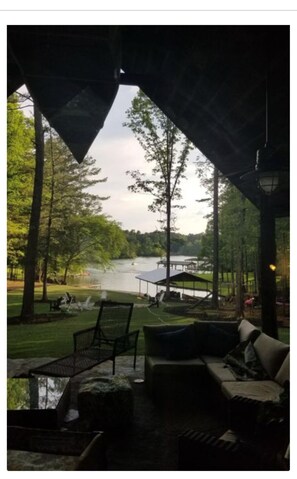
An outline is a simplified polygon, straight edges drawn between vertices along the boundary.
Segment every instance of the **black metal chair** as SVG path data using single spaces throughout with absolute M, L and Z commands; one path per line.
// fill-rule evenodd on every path
M 137 343 L 139 330 L 129 332 L 130 323 L 134 304 L 130 303 L 106 301 L 102 301 L 96 325 L 93 327 L 75 332 L 73 336 L 74 342 L 74 353 L 55 360 L 30 370 L 28 374 L 64 377 L 72 377 L 107 360 L 113 360 L 113 374 L 115 374 L 115 358 L 121 354 L 130 350 L 134 350 L 134 370 L 136 365 Z
M 49 303 L 50 307 L 50 311 L 61 311 L 60 307 L 62 304 L 66 304 L 66 301 L 64 297 L 62 296 L 55 300 L 50 300 Z

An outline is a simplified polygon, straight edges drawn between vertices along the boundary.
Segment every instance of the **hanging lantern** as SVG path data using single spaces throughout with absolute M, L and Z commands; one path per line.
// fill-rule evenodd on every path
M 274 149 L 266 143 L 264 147 L 258 150 L 257 150 L 255 171 L 257 172 L 257 180 L 259 188 L 266 194 L 269 195 L 276 191 L 279 185 L 280 174 L 276 160 L 276 153 Z

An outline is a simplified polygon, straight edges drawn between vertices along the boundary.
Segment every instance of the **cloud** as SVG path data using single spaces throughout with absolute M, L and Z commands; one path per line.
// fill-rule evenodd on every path
M 120 87 L 119 92 L 109 113 L 104 126 L 89 151 L 89 155 L 95 158 L 97 166 L 101 168 L 100 178 L 108 177 L 107 183 L 99 183 L 91 191 L 101 196 L 110 196 L 109 200 L 103 202 L 103 212 L 121 224 L 123 229 L 134 229 L 143 232 L 149 232 L 160 228 L 159 220 L 161 215 L 148 211 L 148 205 L 152 202 L 152 198 L 147 194 L 130 192 L 127 187 L 134 182 L 126 173 L 127 170 L 138 169 L 143 172 L 150 173 L 152 167 L 145 160 L 144 151 L 130 130 L 122 126 L 126 118 L 125 112 L 129 107 L 137 91 L 137 87 Z M 205 191 L 201 186 L 196 174 L 195 160 L 198 150 L 193 150 L 186 173 L 187 179 L 182 181 L 181 185 L 183 198 L 180 204 L 186 206 L 183 210 L 176 210 L 178 231 L 183 234 L 194 233 L 199 233 L 205 230 L 206 221 L 203 217 L 207 208 L 205 204 L 198 204 L 196 200 L 205 196 Z

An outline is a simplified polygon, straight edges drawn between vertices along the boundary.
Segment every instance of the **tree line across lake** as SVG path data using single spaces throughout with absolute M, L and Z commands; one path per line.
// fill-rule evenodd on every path
M 157 231 L 146 233 L 141 233 L 140 231 L 130 230 L 132 231 L 124 230 L 124 233 L 127 240 L 127 250 L 122 252 L 121 258 L 131 258 L 140 256 L 149 257 L 162 257 L 165 255 L 166 247 L 166 240 L 164 231 Z M 188 235 L 177 233 L 171 233 L 171 246 L 170 250 L 172 255 L 181 255 L 197 257 L 200 253 L 203 233 L 197 234 L 188 234 Z

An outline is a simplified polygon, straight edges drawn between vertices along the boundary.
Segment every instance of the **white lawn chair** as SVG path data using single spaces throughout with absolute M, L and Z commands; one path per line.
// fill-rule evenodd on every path
M 94 302 L 91 302 L 91 296 L 89 296 L 85 301 L 80 303 L 80 306 L 82 310 L 92 310 L 95 304 Z
M 61 303 L 60 309 L 64 312 L 65 312 L 78 311 L 76 310 L 82 311 L 82 308 L 81 303 L 76 301 L 75 297 L 71 295 L 68 293 L 67 292 L 64 296 L 66 300 L 66 303 L 62 304 Z
M 107 300 L 107 293 L 106 291 L 102 291 L 100 296 L 100 300 L 103 301 Z

